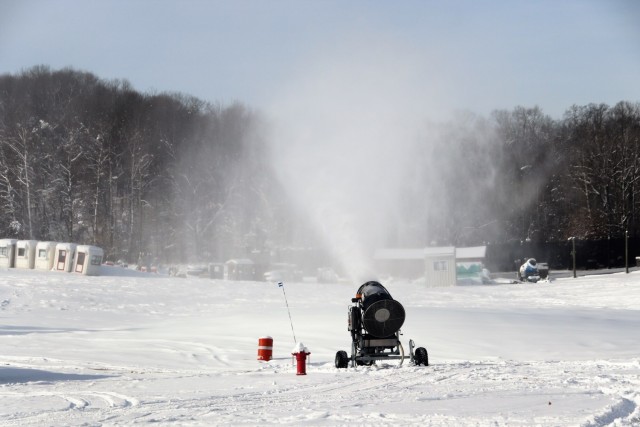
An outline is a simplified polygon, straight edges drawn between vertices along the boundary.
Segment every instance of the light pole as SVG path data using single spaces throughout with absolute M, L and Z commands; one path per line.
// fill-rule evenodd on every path
M 607 268 L 610 269 L 611 269 L 611 260 L 610 241 L 610 232 L 607 237 Z
M 628 254 L 628 230 L 625 230 L 625 271 L 628 275 L 629 271 Z
M 575 278 L 577 277 L 576 272 L 576 259 L 575 240 L 575 236 L 573 237 L 569 237 L 571 238 L 567 239 L 572 241 L 572 250 L 571 252 L 573 264 L 573 277 Z

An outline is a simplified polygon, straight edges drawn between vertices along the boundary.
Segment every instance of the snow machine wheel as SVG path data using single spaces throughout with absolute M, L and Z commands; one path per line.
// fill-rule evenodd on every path
M 415 363 L 417 366 L 421 365 L 428 366 L 429 364 L 428 358 L 428 354 L 426 349 L 422 347 L 418 347 L 415 351 L 414 359 Z
M 349 359 L 348 354 L 344 351 L 339 351 L 336 353 L 335 362 L 335 367 L 339 369 L 346 368 L 348 367 Z

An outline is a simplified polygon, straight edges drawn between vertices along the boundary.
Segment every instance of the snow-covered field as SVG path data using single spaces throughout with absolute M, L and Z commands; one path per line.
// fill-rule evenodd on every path
M 360 283 L 346 284 L 285 283 L 285 288 L 296 337 L 312 351 L 306 376 L 297 376 L 290 354 L 294 343 L 282 289 L 275 284 L 171 278 L 105 266 L 106 276 L 87 277 L 76 274 L 0 269 L 0 425 L 127 425 L 153 423 L 174 425 L 283 424 L 297 425 L 570 426 L 640 425 L 640 272 L 555 280 L 551 283 L 460 287 L 435 289 L 408 283 L 382 282 L 407 311 L 402 340 L 406 349 L 410 338 L 429 351 L 430 367 L 384 365 L 337 370 L 333 367 L 336 350 L 350 350 L 345 311 Z M 274 360 L 257 362 L 257 338 L 268 335 L 274 337 Z

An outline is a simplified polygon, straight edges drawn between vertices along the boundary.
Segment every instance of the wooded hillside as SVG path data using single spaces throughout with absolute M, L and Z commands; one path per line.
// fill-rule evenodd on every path
M 181 94 L 141 94 L 124 81 L 104 81 L 91 74 L 70 69 L 55 71 L 41 65 L 15 75 L 0 75 L 0 237 L 77 242 L 102 246 L 110 259 L 136 260 L 140 252 L 150 253 L 162 260 L 223 260 L 295 245 L 314 244 L 315 236 L 300 238 L 305 216 L 291 206 L 276 176 L 269 145 L 270 123 L 261 113 L 241 104 L 215 105 Z M 434 243 L 461 246 L 495 242 L 533 241 L 538 242 L 566 241 L 571 235 L 584 239 L 620 238 L 627 229 L 630 236 L 638 236 L 640 199 L 640 104 L 623 101 L 613 106 L 594 104 L 569 107 L 562 119 L 552 119 L 536 107 L 494 112 L 489 118 L 463 113 L 449 122 L 425 127 L 430 130 L 411 147 L 412 164 L 407 169 L 406 185 L 398 189 L 402 203 L 382 245 L 410 248 Z

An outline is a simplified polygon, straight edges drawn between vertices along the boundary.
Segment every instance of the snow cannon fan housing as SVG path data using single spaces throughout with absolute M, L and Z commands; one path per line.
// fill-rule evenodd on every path
M 370 365 L 378 361 L 385 361 L 398 360 L 401 365 L 405 357 L 404 349 L 400 340 L 400 330 L 405 320 L 405 311 L 403 306 L 392 298 L 390 294 L 383 285 L 375 281 L 369 281 L 360 286 L 355 297 L 351 299 L 352 304 L 348 310 L 348 330 L 351 334 L 351 357 L 345 351 L 341 350 L 336 353 L 335 365 L 338 369 L 347 368 L 350 361 L 352 367 L 363 365 Z M 428 366 L 428 353 L 424 347 L 415 348 L 414 341 L 409 340 L 409 356 L 414 364 Z
M 398 360 L 401 365 L 405 357 L 404 349 L 400 340 L 400 330 L 405 320 L 405 311 L 403 306 L 392 298 L 390 294 L 383 285 L 375 281 L 369 281 L 360 286 L 355 297 L 351 299 L 352 304 L 348 310 L 348 330 L 351 334 L 351 357 L 345 351 L 341 350 L 336 353 L 335 365 L 338 369 L 347 368 L 350 361 L 352 367 L 363 365 L 370 365 L 378 361 L 385 361 Z M 409 356 L 414 364 L 428 366 L 428 353 L 424 347 L 415 348 L 414 341 L 409 340 Z
M 361 300 L 362 310 L 362 321 L 364 329 L 371 335 L 378 338 L 388 337 L 399 331 L 405 320 L 405 312 L 404 308 L 399 302 L 394 300 L 386 289 L 379 282 L 371 281 L 362 285 L 358 290 L 357 294 Z

